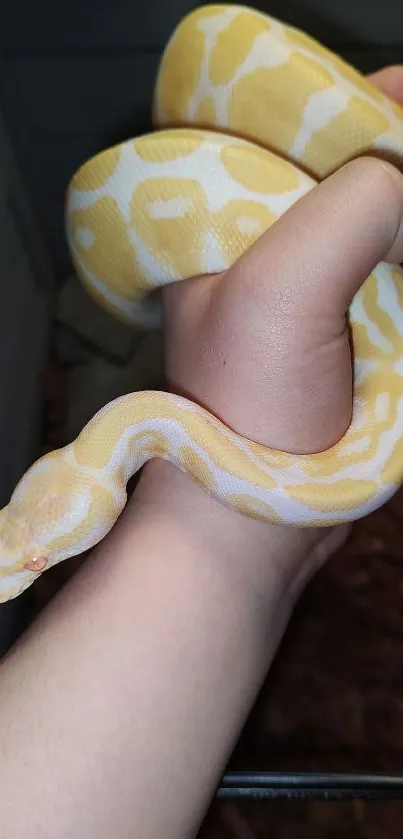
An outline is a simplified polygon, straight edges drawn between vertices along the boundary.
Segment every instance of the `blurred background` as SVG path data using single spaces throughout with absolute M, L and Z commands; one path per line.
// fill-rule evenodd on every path
M 99 0 L 46 3 L 27 0 L 0 3 L 0 311 L 0 505 L 5 504 L 19 477 L 38 454 L 70 440 L 99 407 L 122 392 L 163 385 L 161 336 L 136 336 L 96 308 L 79 287 L 70 266 L 64 232 L 64 196 L 69 179 L 84 160 L 108 145 L 149 130 L 151 96 L 160 54 L 174 26 L 195 5 L 183 0 L 153 0 L 148 4 L 129 0 Z M 297 609 L 268 680 L 232 758 L 231 768 L 397 772 L 403 769 L 403 493 L 399 494 L 382 510 L 357 525 L 348 544 L 313 581 Z M 280 839 L 351 838 L 390 839 L 401 836 L 403 804 L 272 802 L 214 806 L 203 832 L 205 839 L 269 837 Z M 385 65 L 403 62 L 403 6 L 399 0 L 370 4 L 361 0 L 261 0 L 252 5 L 308 31 L 366 73 Z M 4 651 L 80 563 L 80 559 L 45 575 L 34 588 L 16 601 L 0 607 L 0 650 Z

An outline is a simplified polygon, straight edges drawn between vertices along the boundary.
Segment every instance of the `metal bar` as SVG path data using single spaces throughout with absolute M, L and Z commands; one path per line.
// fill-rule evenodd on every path
M 403 775 L 344 773 L 294 773 L 230 772 L 225 774 L 217 793 L 217 798 L 236 799 L 298 799 L 321 800 L 403 800 Z

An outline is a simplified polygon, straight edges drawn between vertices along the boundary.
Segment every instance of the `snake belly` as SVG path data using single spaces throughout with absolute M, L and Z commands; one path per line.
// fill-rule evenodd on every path
M 403 153 L 403 111 L 339 58 L 304 33 L 244 6 L 211 5 L 195 10 L 178 25 L 165 50 L 156 81 L 153 112 L 156 131 L 107 149 L 83 165 L 69 185 L 66 212 L 67 237 L 77 273 L 92 297 L 123 321 L 144 328 L 157 328 L 160 323 L 160 288 L 167 284 L 226 270 L 292 205 L 331 172 L 358 155 L 369 153 L 400 163 Z M 8 505 L 0 511 L 0 602 L 24 591 L 44 570 L 97 544 L 110 531 L 125 505 L 127 480 L 150 458 L 161 457 L 173 463 L 218 500 L 253 518 L 301 526 L 331 525 L 356 519 L 381 506 L 401 485 L 403 469 L 403 289 L 401 267 L 381 263 L 369 276 L 348 311 L 354 350 L 354 395 L 352 423 L 341 440 L 328 451 L 312 455 L 292 455 L 267 448 L 241 437 L 200 406 L 173 394 L 150 391 L 125 395 L 104 407 L 88 424 L 75 441 L 36 462 L 18 484 Z

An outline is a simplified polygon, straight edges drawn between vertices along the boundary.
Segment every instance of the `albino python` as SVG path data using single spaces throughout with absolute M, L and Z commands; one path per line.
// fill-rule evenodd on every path
M 69 188 L 67 204 L 67 234 L 77 273 L 91 294 L 105 307 L 124 320 L 147 328 L 159 325 L 159 296 L 149 293 L 165 284 L 227 269 L 284 212 L 319 181 L 356 155 L 369 152 L 399 161 L 403 155 L 403 110 L 372 87 L 361 75 L 305 34 L 255 11 L 239 6 L 216 5 L 199 8 L 183 20 L 169 41 L 159 69 L 154 98 L 154 132 L 102 152 L 79 170 Z M 339 443 L 321 454 L 297 456 L 265 448 L 234 433 L 204 409 L 176 395 L 158 392 L 141 392 L 123 396 L 103 408 L 72 443 L 36 462 L 17 486 L 8 505 L 0 513 L 0 601 L 15 597 L 32 583 L 42 571 L 97 544 L 112 527 L 126 504 L 126 482 L 149 458 L 162 457 L 174 463 L 219 500 L 252 517 L 299 526 L 328 525 L 361 517 L 383 504 L 401 484 L 403 469 L 403 290 L 401 267 L 379 264 L 354 299 L 349 313 L 354 351 L 354 405 L 351 425 Z

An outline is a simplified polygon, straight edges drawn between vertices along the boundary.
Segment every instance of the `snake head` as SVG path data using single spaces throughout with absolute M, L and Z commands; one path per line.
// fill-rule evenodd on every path
M 74 456 L 73 443 L 38 460 L 23 477 L 14 492 L 8 505 L 0 511 L 0 602 L 6 601 L 18 595 L 31 585 L 43 571 L 64 560 L 87 551 L 100 541 L 112 527 L 126 503 L 126 493 L 111 480 L 110 489 L 98 480 L 95 472 L 78 464 Z

